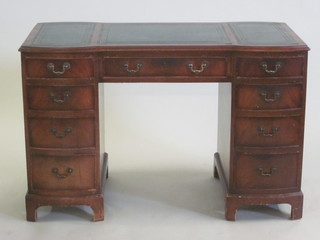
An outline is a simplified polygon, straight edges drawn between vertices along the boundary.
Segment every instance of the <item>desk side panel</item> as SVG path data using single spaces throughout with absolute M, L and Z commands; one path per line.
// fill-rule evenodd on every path
M 229 180 L 230 160 L 231 154 L 230 156 L 231 146 L 231 123 L 232 91 L 232 87 L 231 83 L 219 83 L 218 107 L 218 144 L 217 149 L 220 156 L 221 162 L 228 186 L 229 186 Z
M 100 83 L 98 84 L 99 98 L 98 96 L 99 102 L 99 140 L 100 158 L 100 167 L 104 166 L 102 161 L 103 161 L 105 150 L 105 110 L 105 106 L 104 102 L 105 98 L 104 91 L 104 84 Z

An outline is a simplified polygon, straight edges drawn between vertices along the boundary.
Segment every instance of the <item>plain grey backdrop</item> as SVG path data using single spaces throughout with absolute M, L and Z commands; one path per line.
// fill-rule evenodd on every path
M 83 0 L 56 1 L 38 0 L 21 1 L 15 0 L 2 0 L 0 6 L 0 134 L 0 239 L 56 239 L 60 238 L 81 239 L 198 239 L 319 239 L 318 228 L 320 213 L 318 205 L 320 201 L 319 174 L 320 163 L 318 158 L 320 137 L 319 85 L 320 66 L 317 61 L 320 57 L 320 31 L 318 25 L 320 21 L 320 3 L 316 0 L 270 0 L 266 1 L 252 0 L 226 0 L 222 1 L 210 0 L 193 1 L 189 0 L 165 0 L 159 1 L 145 0 L 123 1 Z M 239 210 L 236 223 L 224 221 L 224 210 L 223 193 L 220 182 L 212 179 L 212 160 L 216 147 L 217 119 L 217 84 L 105 84 L 107 150 L 110 156 L 110 178 L 105 187 L 105 222 L 91 223 L 91 209 L 84 207 L 63 209 L 59 208 L 43 207 L 39 209 L 39 221 L 35 223 L 25 222 L 24 196 L 27 190 L 25 156 L 21 77 L 19 47 L 36 23 L 53 21 L 135 22 L 206 22 L 261 21 L 285 22 L 310 46 L 308 76 L 307 105 L 305 132 L 305 145 L 302 189 L 305 195 L 304 212 L 303 219 L 298 221 L 288 221 L 290 210 L 287 205 L 246 208 Z

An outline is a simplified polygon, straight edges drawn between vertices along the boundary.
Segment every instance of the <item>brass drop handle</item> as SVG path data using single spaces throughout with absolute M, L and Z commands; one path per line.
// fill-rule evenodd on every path
M 208 63 L 206 62 L 202 62 L 201 67 L 200 69 L 194 69 L 194 65 L 192 63 L 188 64 L 188 66 L 191 71 L 191 72 L 196 73 L 202 73 L 208 65 Z
M 56 177 L 64 179 L 62 178 L 64 178 L 68 177 L 73 171 L 73 169 L 69 167 L 65 170 L 65 173 L 60 173 L 59 169 L 57 168 L 52 168 L 52 173 L 54 173 Z
M 276 169 L 275 167 L 269 168 L 271 169 L 267 172 L 266 173 L 262 167 L 260 167 L 256 169 L 260 172 L 260 175 L 264 177 L 269 177 L 273 175 L 276 170 Z
M 49 93 L 49 96 L 50 98 L 54 103 L 61 104 L 65 103 L 66 101 L 70 96 L 71 95 L 69 91 L 65 91 L 63 95 L 63 98 L 62 99 L 58 99 L 54 93 L 53 92 Z
M 257 131 L 258 130 L 262 135 L 262 136 L 267 137 L 272 137 L 279 131 L 279 127 L 272 127 L 271 132 L 265 133 L 265 131 L 264 127 L 258 127 Z
M 264 71 L 269 74 L 273 74 L 277 73 L 279 69 L 280 69 L 282 65 L 280 61 L 276 62 L 274 68 L 274 70 L 269 69 L 267 62 L 263 61 L 262 63 L 261 61 L 261 65 Z
M 139 72 L 143 65 L 144 64 L 140 63 L 136 64 L 136 69 L 129 69 L 129 64 L 127 63 L 123 65 L 125 68 L 127 72 L 131 73 L 135 73 Z
M 66 128 L 63 133 L 58 133 L 57 129 L 53 127 L 50 129 L 50 131 L 55 137 L 59 138 L 63 138 L 65 137 L 72 132 L 72 128 L 70 127 Z
M 266 93 L 268 92 L 262 91 L 260 94 L 261 97 L 263 97 L 263 100 L 266 102 L 270 103 L 274 102 L 279 98 L 280 98 L 281 95 L 279 91 L 276 91 L 271 94 Z
M 47 69 L 53 73 L 54 74 L 58 76 L 62 75 L 68 70 L 72 67 L 71 66 L 69 62 L 64 62 L 66 63 L 63 63 L 62 67 L 62 71 L 57 71 L 56 72 L 54 63 L 48 63 L 47 65 Z

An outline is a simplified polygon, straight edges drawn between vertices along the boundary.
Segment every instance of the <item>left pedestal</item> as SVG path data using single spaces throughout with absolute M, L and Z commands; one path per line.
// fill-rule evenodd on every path
M 107 155 L 104 151 L 103 106 L 98 106 L 104 103 L 98 99 L 103 97 L 103 87 L 99 87 L 96 63 L 97 59 L 94 54 L 73 52 L 63 53 L 50 53 L 22 52 L 22 69 L 26 149 L 28 184 L 28 191 L 26 198 L 27 221 L 36 221 L 36 212 L 38 207 L 47 205 L 60 206 L 67 206 L 86 205 L 92 207 L 94 214 L 93 221 L 101 221 L 104 217 L 103 185 L 106 177 Z

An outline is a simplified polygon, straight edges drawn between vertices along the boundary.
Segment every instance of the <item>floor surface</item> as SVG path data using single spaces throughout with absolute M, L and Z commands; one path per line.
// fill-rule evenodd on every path
M 38 221 L 34 223 L 25 221 L 25 212 L 24 197 L 26 190 L 26 178 L 24 168 L 15 164 L 13 159 L 13 163 L 3 166 L 0 182 L 1 195 L 0 202 L 0 239 L 4 240 L 43 239 L 106 239 L 110 240 L 119 239 L 131 239 L 135 240 L 150 239 L 154 240 L 161 239 L 188 239 L 192 240 L 213 239 L 306 239 L 311 240 L 320 238 L 318 232 L 320 211 L 317 205 L 320 199 L 318 183 L 312 179 L 312 175 L 303 179 L 303 187 L 305 198 L 303 219 L 294 221 L 290 220 L 290 207 L 286 205 L 280 205 L 253 207 L 246 207 L 238 211 L 236 222 L 231 222 L 224 220 L 224 210 L 223 189 L 219 180 L 214 179 L 212 175 L 212 162 L 203 161 L 198 168 L 185 165 L 171 167 L 167 166 L 159 167 L 131 168 L 127 170 L 123 167 L 111 162 L 109 177 L 105 187 L 105 222 L 91 222 L 92 212 L 89 207 L 73 207 L 67 208 L 53 207 L 42 207 L 38 209 Z M 312 169 L 304 169 L 306 173 Z

